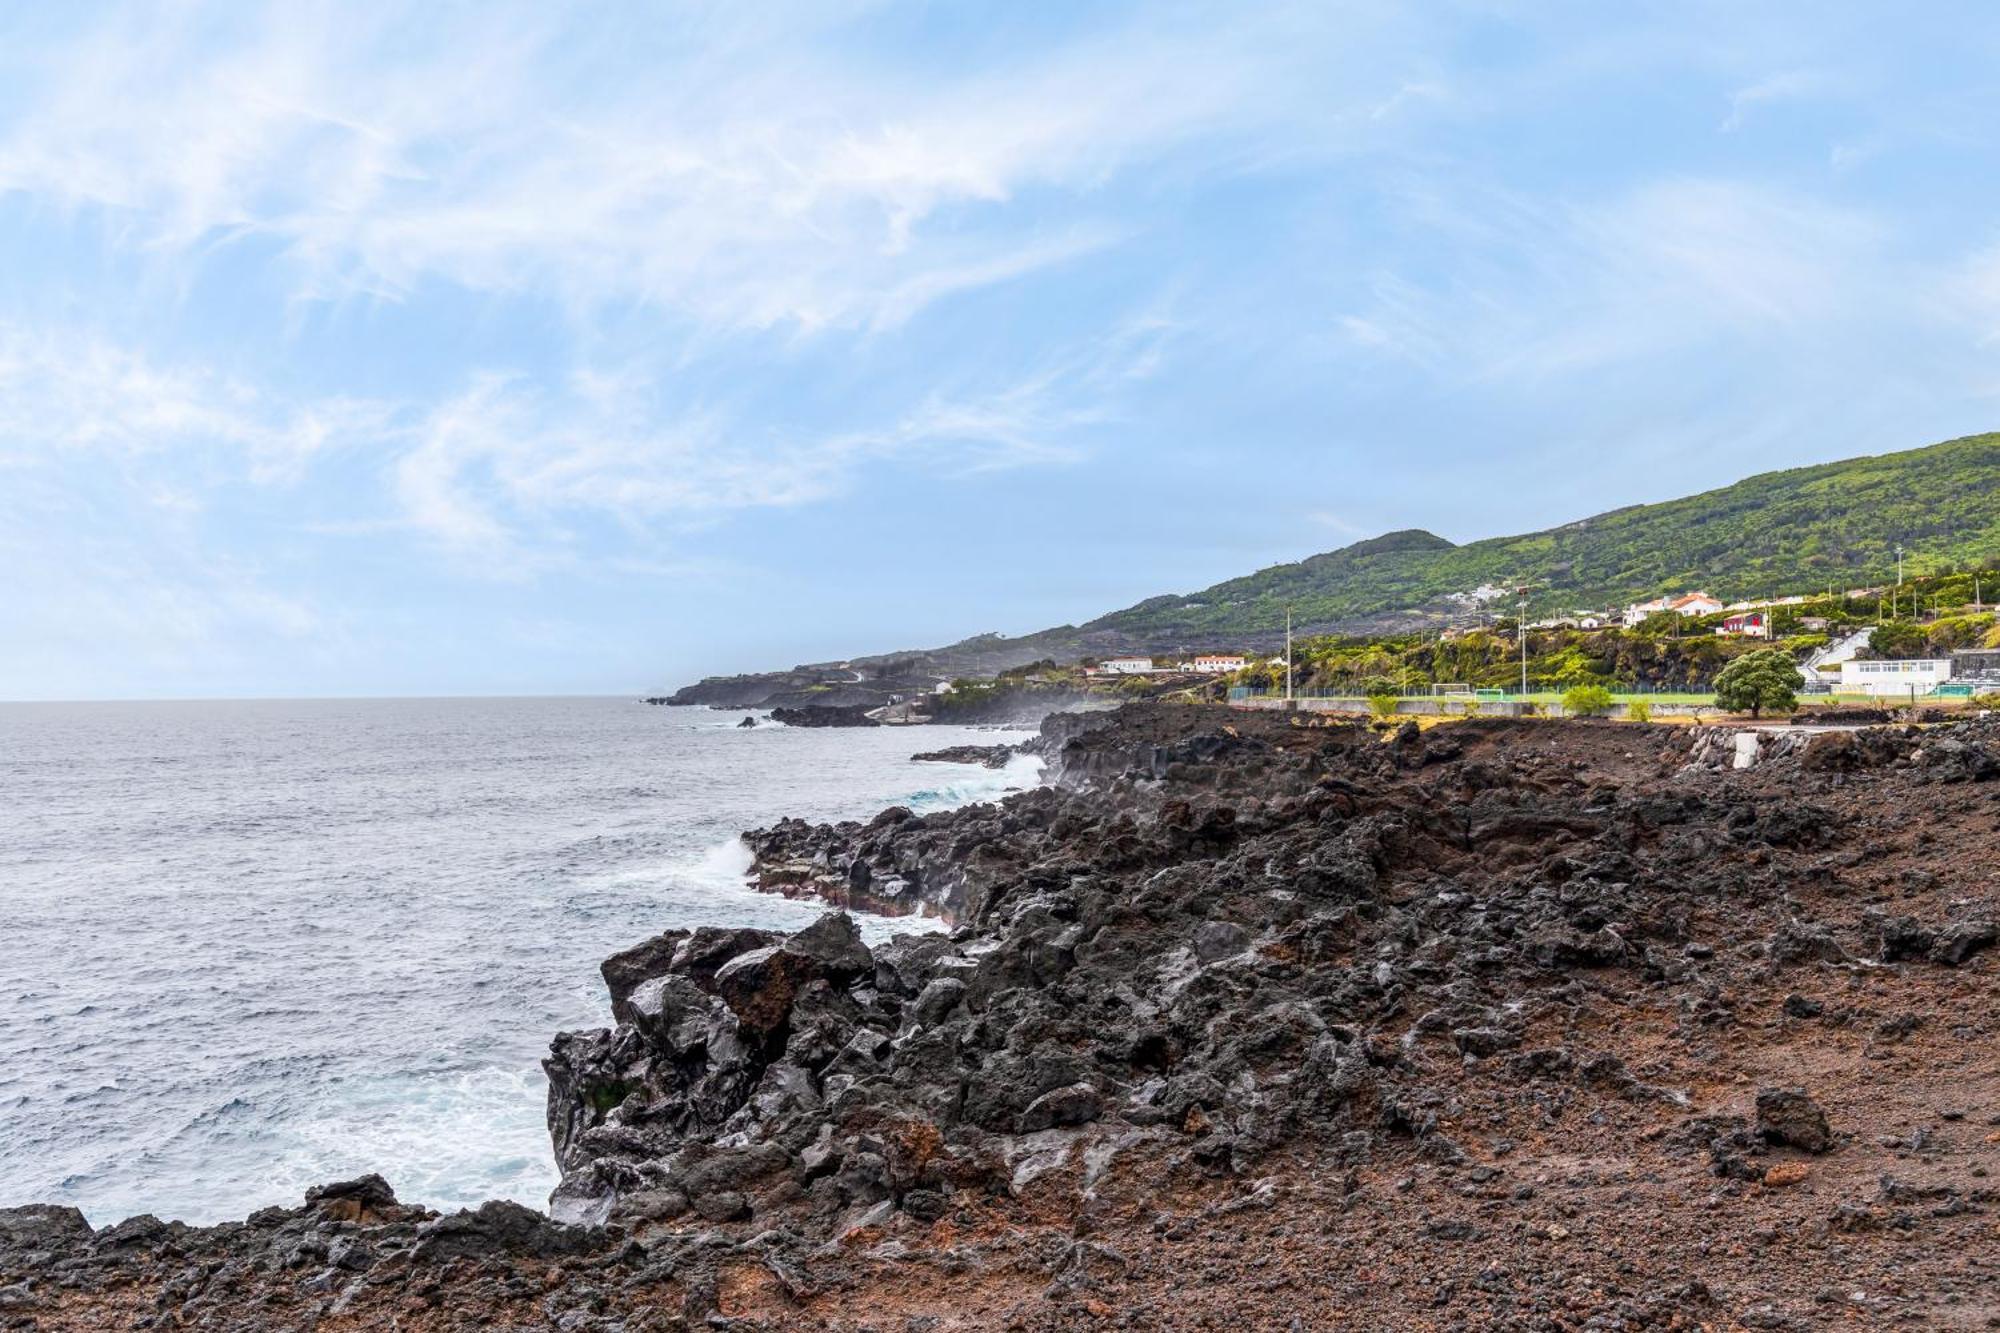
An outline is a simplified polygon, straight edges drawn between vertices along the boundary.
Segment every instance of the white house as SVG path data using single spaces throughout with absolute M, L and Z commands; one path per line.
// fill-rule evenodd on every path
M 1242 670 L 1246 665 L 1246 658 L 1240 655 L 1220 654 L 1199 654 L 1192 659 L 1192 670 L 1202 673 L 1218 674 Z
M 1724 606 L 1719 600 L 1704 592 L 1696 592 L 1672 599 L 1669 605 L 1671 609 L 1683 616 L 1690 617 L 1709 615 L 1723 610 Z
M 1638 626 L 1650 616 L 1667 609 L 1669 604 L 1669 599 L 1662 597 L 1643 602 L 1631 604 L 1625 608 L 1622 614 L 1623 624 L 1629 628 Z
M 1840 692 L 1894 696 L 1923 695 L 1952 677 L 1951 659 L 1899 659 L 1895 660 L 1850 660 L 1840 663 Z
M 1626 627 L 1635 627 L 1652 615 L 1665 611 L 1672 611 L 1685 617 L 1695 617 L 1713 614 L 1724 609 L 1724 605 L 1717 599 L 1704 592 L 1696 592 L 1678 596 L 1657 598 L 1625 607 L 1622 618 Z
M 1153 660 L 1149 657 L 1121 657 L 1104 659 L 1096 670 L 1104 674 L 1121 675 L 1141 675 L 1151 673 L 1154 669 Z

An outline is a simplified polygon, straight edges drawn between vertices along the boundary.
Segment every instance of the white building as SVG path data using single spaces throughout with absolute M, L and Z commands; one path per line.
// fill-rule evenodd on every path
M 1102 660 L 1097 670 L 1103 674 L 1122 675 L 1141 675 L 1151 673 L 1154 669 L 1153 660 L 1149 657 L 1121 657 Z
M 1672 611 L 1684 617 L 1695 617 L 1713 614 L 1725 608 L 1719 600 L 1704 592 L 1696 592 L 1677 596 L 1663 597 L 1630 605 L 1624 609 L 1622 619 L 1626 627 L 1636 627 L 1651 615 L 1666 611 Z
M 1951 659 L 1900 659 L 1896 660 L 1850 660 L 1840 663 L 1840 692 L 1894 696 L 1923 695 L 1952 677 Z
M 1246 658 L 1240 655 L 1216 654 L 1204 654 L 1193 657 L 1191 665 L 1193 670 L 1200 673 L 1219 674 L 1241 670 L 1247 665 Z

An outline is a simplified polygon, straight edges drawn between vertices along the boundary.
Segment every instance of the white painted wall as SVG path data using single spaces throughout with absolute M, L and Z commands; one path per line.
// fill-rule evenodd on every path
M 1920 695 L 1950 679 L 1952 666 L 1950 659 L 1903 659 L 1899 660 L 1849 660 L 1841 663 L 1840 692 L 1906 696 L 1913 690 Z

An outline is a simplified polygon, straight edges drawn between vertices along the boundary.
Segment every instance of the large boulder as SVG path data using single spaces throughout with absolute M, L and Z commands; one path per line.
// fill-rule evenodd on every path
M 1792 1146 L 1810 1153 L 1824 1153 L 1833 1146 L 1833 1136 L 1825 1113 L 1802 1088 L 1762 1088 L 1756 1095 L 1756 1131 L 1768 1142 Z
M 756 949 L 733 958 L 715 974 L 715 987 L 747 1034 L 765 1036 L 778 1032 L 787 1024 L 794 1000 L 809 983 L 822 979 L 839 986 L 873 973 L 874 961 L 850 915 L 836 911 L 779 944 Z

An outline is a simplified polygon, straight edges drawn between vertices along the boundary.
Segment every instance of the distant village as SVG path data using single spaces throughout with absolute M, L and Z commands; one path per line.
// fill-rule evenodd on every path
M 1805 693 L 1898 697 L 1965 694 L 2000 688 L 2000 649 L 1967 649 L 1936 657 L 1883 659 L 1868 653 L 1874 627 L 1865 625 L 1812 651 L 1799 663 Z M 1580 610 L 1528 622 L 1526 629 L 1538 631 L 1591 631 L 1610 628 L 1634 629 L 1659 616 L 1672 615 L 1691 621 L 1723 616 L 1711 632 L 1721 638 L 1764 640 L 1773 639 L 1775 612 L 1817 600 L 1801 595 L 1726 603 L 1703 590 L 1668 595 L 1601 610 Z M 1104 679 L 1183 673 L 1225 675 L 1245 670 L 1253 660 L 1242 654 L 1212 652 L 1168 660 L 1136 655 L 1107 658 L 1085 667 L 1089 678 Z M 1794 632 L 1824 635 L 1833 623 L 1824 616 L 1800 615 L 1786 621 Z M 1852 600 L 1881 596 L 1888 588 L 1848 588 L 1841 596 Z M 1443 629 L 1439 636 L 1447 642 L 1477 631 L 1479 627 L 1456 625 Z M 1481 589 L 1475 598 L 1495 601 L 1500 589 Z M 1286 659 L 1275 656 L 1267 664 L 1282 669 Z

